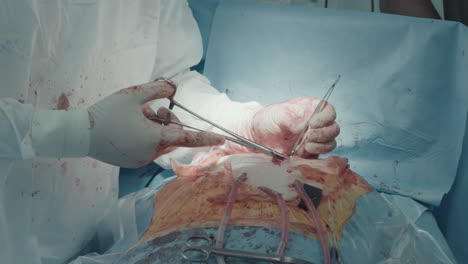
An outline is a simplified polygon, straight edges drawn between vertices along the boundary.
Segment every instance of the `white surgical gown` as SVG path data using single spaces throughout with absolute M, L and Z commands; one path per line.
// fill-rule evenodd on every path
M 60 109 L 75 109 L 87 107 L 119 89 L 132 85 L 147 82 L 161 76 L 170 77 L 177 75 L 179 79 L 204 79 L 187 69 L 199 62 L 202 54 L 201 37 L 186 0 L 55 0 L 51 1 L 33 0 L 0 0 L 0 214 L 0 263 L 30 264 L 63 263 L 77 255 L 93 236 L 97 228 L 97 224 L 117 203 L 118 168 L 103 163 L 89 158 L 51 158 L 37 157 L 31 142 L 31 128 L 35 108 Z M 204 88 L 215 98 L 219 96 L 210 85 Z M 221 94 L 222 101 L 228 99 Z

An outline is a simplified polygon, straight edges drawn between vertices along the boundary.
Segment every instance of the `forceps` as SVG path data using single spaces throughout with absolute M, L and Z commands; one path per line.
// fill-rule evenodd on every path
M 214 248 L 214 240 L 208 237 L 204 236 L 191 236 L 185 241 L 186 248 L 182 250 L 182 257 L 187 260 L 191 261 L 193 263 L 207 263 L 211 255 L 215 255 L 220 256 L 237 258 L 247 260 L 265 261 L 274 263 L 278 263 L 303 264 L 313 264 L 315 263 L 300 259 L 289 257 L 274 255 L 255 253 L 235 250 L 231 250 L 222 248 Z
M 337 78 L 332 85 L 327 91 L 325 95 L 321 100 L 314 110 L 307 122 L 303 130 L 298 138 L 290 155 L 290 157 L 294 156 L 299 150 L 304 143 L 307 137 L 304 136 L 308 129 L 309 125 L 309 123 L 314 115 L 321 112 L 325 107 L 330 96 L 341 77 L 339 74 Z
M 232 137 L 222 135 L 225 139 L 244 146 L 260 152 L 277 158 L 284 159 L 289 159 L 289 157 L 267 147 L 250 140 L 230 131 L 219 125 L 206 119 L 190 110 L 173 99 L 177 89 L 175 83 L 168 79 L 164 78 L 159 78 L 154 81 L 164 81 L 171 85 L 175 90 L 174 94 L 168 98 L 170 101 L 169 109 L 172 110 L 176 106 L 203 121 L 208 123 L 213 126 L 223 131 L 232 136 Z M 175 124 L 202 132 L 207 132 L 205 131 L 173 120 L 169 120 L 166 118 L 162 118 L 157 116 L 153 116 L 148 119 L 159 121 L 166 125 L 169 123 Z

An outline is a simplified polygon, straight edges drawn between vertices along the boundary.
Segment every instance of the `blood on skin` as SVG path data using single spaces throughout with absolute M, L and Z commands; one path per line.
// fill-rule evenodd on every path
M 68 110 L 70 106 L 70 104 L 67 95 L 66 96 L 63 92 L 59 97 L 57 105 L 57 110 Z
M 278 165 L 279 165 L 285 160 L 283 159 L 282 159 L 276 156 L 273 156 L 272 160 L 271 160 L 273 164 Z
M 62 176 L 63 176 L 67 173 L 68 167 L 68 162 L 66 161 L 64 162 L 60 165 L 61 170 L 60 168 L 60 171 Z

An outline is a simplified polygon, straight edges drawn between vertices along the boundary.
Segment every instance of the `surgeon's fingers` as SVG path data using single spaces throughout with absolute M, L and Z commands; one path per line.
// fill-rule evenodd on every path
M 154 111 L 149 105 L 145 103 L 145 104 L 142 105 L 141 108 L 143 115 L 148 118 L 151 117 L 158 115 L 154 112 Z
M 177 121 L 175 122 L 181 123 L 181 122 L 177 116 L 168 109 L 164 107 L 160 107 L 157 112 L 157 116 L 158 116 L 165 119 L 166 120 Z M 182 128 L 182 126 L 176 124 L 170 123 L 168 123 L 167 126 L 169 126 L 178 128 Z
M 333 141 L 322 143 L 310 142 L 306 142 L 299 150 L 297 154 L 300 157 L 306 159 L 316 159 L 321 154 L 325 154 L 331 152 L 336 146 L 337 145 L 335 140 L 331 140 Z
M 157 82 L 152 82 L 140 85 L 138 85 L 126 88 L 119 91 L 115 94 L 126 95 L 131 96 L 137 100 L 139 104 L 142 104 L 156 99 L 165 98 L 169 97 L 173 95 L 175 91 L 174 87 L 170 84 L 164 81 L 155 81 Z
M 305 143 L 304 148 L 308 153 L 315 154 L 325 154 L 330 152 L 337 147 L 335 146 L 337 145 L 336 140 L 335 140 L 328 142 L 324 143 L 320 143 L 312 142 Z
M 314 114 L 309 122 L 309 127 L 312 128 L 318 128 L 330 125 L 331 124 L 335 121 L 336 117 L 336 113 L 334 108 L 331 104 L 327 103 L 326 104 L 326 105 L 322 111 Z
M 311 142 L 322 143 L 329 142 L 333 140 L 338 136 L 340 132 L 340 128 L 338 124 L 334 121 L 333 123 L 327 126 L 318 128 L 311 128 L 307 131 L 305 137 L 306 135 L 307 139 L 306 142 Z
M 141 106 L 143 115 L 148 118 L 155 117 L 159 117 L 165 120 L 176 121 L 180 123 L 180 121 L 177 116 L 168 109 L 164 107 L 159 108 L 156 114 L 153 109 L 147 104 L 146 103 Z M 178 128 L 182 128 L 182 126 L 176 124 L 170 123 L 168 123 L 167 126 L 170 126 Z M 164 123 L 161 121 L 152 119 L 151 121 L 161 124 Z
M 199 147 L 219 145 L 224 144 L 225 140 L 223 136 L 208 132 L 198 132 L 188 131 L 178 128 L 165 126 L 162 127 L 161 136 L 159 147 L 163 148 L 171 146 L 188 147 Z
M 320 154 L 310 153 L 305 149 L 305 146 L 302 146 L 297 153 L 297 157 L 298 156 L 304 159 L 317 159 L 319 155 Z

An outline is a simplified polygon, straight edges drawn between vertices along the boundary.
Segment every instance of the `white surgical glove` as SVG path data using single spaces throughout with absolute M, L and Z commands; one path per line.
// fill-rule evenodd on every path
M 211 133 L 191 132 L 176 126 L 164 126 L 147 118 L 147 116 L 156 115 L 146 103 L 156 99 L 167 98 L 174 93 L 173 87 L 165 82 L 154 82 L 127 88 L 119 91 L 101 100 L 86 110 L 59 111 L 49 110 L 39 110 L 35 115 L 32 134 L 34 148 L 38 156 L 67 157 L 89 156 L 107 163 L 123 167 L 132 168 L 144 166 L 159 156 L 171 151 L 176 146 L 197 147 L 224 144 L 224 138 Z M 157 113 L 162 117 L 166 117 L 167 110 L 161 109 Z
M 289 155 L 293 149 L 295 143 L 306 126 L 307 130 L 304 143 L 297 153 L 298 156 L 305 158 L 317 158 L 319 154 L 324 154 L 332 151 L 336 146 L 336 142 L 335 138 L 339 135 L 340 129 L 338 125 L 335 121 L 336 113 L 333 106 L 328 103 L 322 112 L 315 114 L 311 120 L 307 123 L 312 113 L 320 102 L 320 98 L 310 97 L 302 97 L 266 106 L 261 108 L 253 114 L 250 120 L 245 120 L 238 131 L 244 136 L 256 142 L 269 147 L 284 154 Z M 232 147 L 240 147 L 237 145 L 232 145 Z

